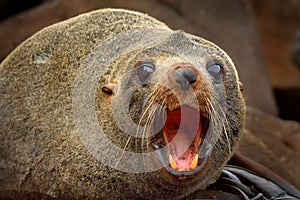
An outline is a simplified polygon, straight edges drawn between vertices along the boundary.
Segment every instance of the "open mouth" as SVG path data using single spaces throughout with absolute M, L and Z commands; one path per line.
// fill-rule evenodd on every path
M 208 120 L 206 116 L 202 113 L 188 106 L 184 106 L 173 111 L 167 113 L 166 121 L 159 137 L 162 137 L 164 145 L 167 146 L 164 156 L 160 155 L 160 159 L 166 167 L 169 172 L 175 175 L 190 174 L 194 174 L 197 170 L 203 161 L 200 155 L 199 157 L 200 148 L 202 144 L 208 129 Z

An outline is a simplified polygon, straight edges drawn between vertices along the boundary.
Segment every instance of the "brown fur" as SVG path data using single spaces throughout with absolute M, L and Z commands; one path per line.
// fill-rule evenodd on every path
M 222 168 L 232 155 L 235 149 L 240 136 L 244 121 L 245 107 L 240 91 L 237 74 L 234 65 L 226 53 L 212 43 L 200 38 L 181 32 L 173 32 L 162 23 L 146 15 L 134 12 L 122 10 L 106 9 L 85 14 L 47 28 L 37 33 L 22 44 L 3 61 L 0 66 L 0 125 L 0 189 L 1 197 L 22 197 L 28 194 L 39 197 L 44 195 L 52 198 L 71 199 L 87 198 L 92 199 L 138 198 L 163 199 L 177 199 L 185 197 L 196 190 L 205 188 L 217 179 Z M 159 29 L 171 34 L 166 40 L 158 41 L 155 46 L 144 52 L 144 49 L 134 49 L 125 55 L 121 55 L 101 74 L 96 93 L 96 112 L 99 124 L 109 139 L 118 147 L 137 152 L 145 150 L 136 147 L 136 139 L 132 139 L 120 129 L 114 120 L 113 112 L 111 104 L 115 101 L 116 110 L 125 110 L 122 101 L 124 92 L 130 87 L 136 84 L 133 80 L 131 71 L 139 60 L 144 56 L 161 54 L 164 59 L 175 47 L 177 55 L 172 56 L 184 55 L 194 57 L 193 48 L 204 48 L 216 59 L 221 60 L 225 71 L 224 76 L 225 81 L 226 133 L 222 133 L 205 168 L 197 178 L 183 183 L 167 179 L 160 170 L 149 173 L 128 173 L 116 170 L 104 165 L 91 154 L 81 142 L 74 126 L 74 117 L 72 109 L 72 98 L 76 76 L 81 65 L 87 58 L 89 53 L 104 40 L 122 32 L 135 29 L 147 30 L 153 28 Z M 136 91 L 130 110 L 132 119 L 138 119 L 141 114 L 143 106 L 139 100 L 158 88 L 152 87 Z M 112 96 L 103 92 L 101 88 L 106 84 L 114 84 Z M 205 85 L 209 89 L 206 93 L 213 91 L 212 85 Z M 219 95 L 217 91 L 210 99 L 214 100 Z M 101 55 L 96 54 L 94 60 L 101 60 Z M 155 47 L 160 46 L 166 47 L 164 52 Z M 112 53 L 117 52 L 116 46 L 111 46 Z M 201 88 L 193 88 L 200 93 L 196 97 L 201 96 Z M 175 105 L 168 100 L 170 110 Z M 177 47 L 179 41 L 184 41 L 183 46 Z M 120 155 L 120 162 L 115 165 L 122 164 L 122 155 Z M 107 151 L 107 161 L 111 158 Z M 118 45 L 122 46 L 122 39 Z M 160 73 L 155 76 L 161 78 Z M 90 131 L 86 129 L 87 136 Z M 119 112 L 114 115 L 123 114 Z

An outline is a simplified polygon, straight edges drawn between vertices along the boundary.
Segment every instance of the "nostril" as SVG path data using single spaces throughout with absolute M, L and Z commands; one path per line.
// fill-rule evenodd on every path
M 184 91 L 189 89 L 190 84 L 195 83 L 196 81 L 196 76 L 194 72 L 190 69 L 186 68 L 185 69 L 179 68 L 181 69 L 177 69 L 176 72 L 175 78 L 176 82 L 180 84 L 181 87 Z
M 190 69 L 182 69 L 182 74 L 185 79 L 191 84 L 195 82 L 196 82 L 196 76 L 194 72 L 195 71 L 193 71 Z

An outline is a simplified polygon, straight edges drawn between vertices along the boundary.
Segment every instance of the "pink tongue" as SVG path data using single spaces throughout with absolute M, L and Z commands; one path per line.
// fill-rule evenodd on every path
M 176 163 L 178 168 L 183 169 L 190 168 L 190 165 L 193 160 L 193 154 L 194 154 L 190 148 L 193 142 L 193 138 L 189 138 L 186 136 L 190 135 L 186 133 L 182 130 L 176 130 L 177 134 L 176 135 L 173 139 L 170 144 L 171 151 L 171 155 Z
M 199 161 L 193 162 L 196 158 L 197 154 L 197 146 L 199 142 L 201 135 L 200 116 L 199 112 L 191 108 L 187 107 L 183 107 L 168 113 L 166 121 L 163 132 L 164 138 L 169 147 L 171 159 L 169 156 L 171 166 L 173 169 L 180 170 L 189 170 L 195 168 L 195 164 Z

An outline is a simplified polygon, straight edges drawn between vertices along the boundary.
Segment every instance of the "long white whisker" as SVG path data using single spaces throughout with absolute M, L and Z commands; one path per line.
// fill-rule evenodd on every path
M 131 138 L 131 136 L 129 136 L 124 147 L 121 155 L 115 164 L 115 167 L 117 167 L 121 160 L 125 152 L 126 148 L 128 145 Z

